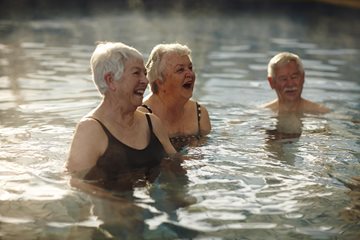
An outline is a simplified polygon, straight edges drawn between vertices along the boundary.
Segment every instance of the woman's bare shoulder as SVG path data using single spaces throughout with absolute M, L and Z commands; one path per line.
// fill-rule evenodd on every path
M 95 164 L 98 158 L 105 149 L 107 144 L 106 139 L 106 135 L 99 123 L 94 119 L 85 117 L 81 119 L 77 125 L 76 128 L 71 145 L 66 167 L 69 172 L 76 172 L 84 170 L 89 168 Z
M 102 142 L 106 139 L 106 135 L 103 129 L 103 128 L 98 120 L 93 119 L 95 118 L 83 117 L 79 122 L 76 127 L 73 139 L 73 144 L 77 144 L 75 145 L 80 146 L 85 149 L 85 146 L 92 146 L 102 145 L 101 142 Z

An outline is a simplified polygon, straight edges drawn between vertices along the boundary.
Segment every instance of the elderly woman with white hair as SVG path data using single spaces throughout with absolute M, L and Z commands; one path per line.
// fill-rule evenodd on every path
M 154 47 L 148 59 L 146 66 L 148 73 L 148 78 L 150 82 L 151 92 L 146 98 L 142 107 L 142 111 L 151 112 L 159 117 L 167 130 L 171 141 L 174 146 L 178 150 L 187 145 L 198 141 L 203 136 L 207 135 L 211 129 L 211 125 L 208 112 L 206 108 L 195 101 L 191 99 L 192 96 L 196 78 L 191 57 L 191 51 L 186 45 L 182 45 L 178 43 L 172 43 L 170 44 L 159 44 Z
M 162 159 L 167 155 L 175 155 L 176 151 L 170 142 L 166 130 L 157 116 L 136 110 L 142 103 L 144 93 L 148 84 L 143 58 L 139 51 L 122 43 L 105 42 L 97 45 L 90 60 L 93 80 L 98 90 L 102 96 L 102 100 L 98 106 L 81 119 L 77 126 L 74 134 L 66 167 L 69 172 L 81 179 L 90 180 L 92 184 L 110 190 L 131 187 L 138 182 L 143 182 L 151 178 L 152 170 L 160 166 Z

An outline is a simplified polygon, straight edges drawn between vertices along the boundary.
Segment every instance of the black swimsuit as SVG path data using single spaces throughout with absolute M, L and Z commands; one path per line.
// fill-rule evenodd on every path
M 198 130 L 197 134 L 192 135 L 188 135 L 180 136 L 170 137 L 170 140 L 173 145 L 177 151 L 181 150 L 184 146 L 188 145 L 195 140 L 199 140 L 201 136 L 200 131 L 200 127 L 201 111 L 201 107 L 199 103 L 197 102 L 196 101 L 197 120 L 198 126 Z M 151 113 L 152 113 L 152 111 L 150 107 L 144 104 L 141 106 L 145 108 Z
M 92 118 L 95 120 L 101 125 L 108 138 L 108 145 L 104 153 L 98 160 L 96 164 L 86 175 L 84 179 L 87 180 L 94 180 L 95 184 L 107 189 L 115 189 L 124 190 L 124 188 L 131 188 L 135 186 L 137 182 L 141 182 L 149 180 L 158 172 L 161 161 L 165 156 L 165 151 L 161 143 L 156 136 L 153 131 L 150 115 L 146 114 L 147 119 L 151 134 L 149 144 L 145 148 L 140 150 L 132 148 L 121 142 L 113 136 L 107 128 L 98 119 Z

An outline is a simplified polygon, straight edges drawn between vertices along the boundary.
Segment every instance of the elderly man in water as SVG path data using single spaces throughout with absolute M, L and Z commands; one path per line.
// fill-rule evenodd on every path
M 301 96 L 305 79 L 305 73 L 301 59 L 295 54 L 288 52 L 281 52 L 273 57 L 268 64 L 268 81 L 272 89 L 276 90 L 277 99 L 265 104 L 263 107 L 268 108 L 275 112 L 282 113 L 301 113 L 323 114 L 331 111 L 326 107 L 305 99 Z

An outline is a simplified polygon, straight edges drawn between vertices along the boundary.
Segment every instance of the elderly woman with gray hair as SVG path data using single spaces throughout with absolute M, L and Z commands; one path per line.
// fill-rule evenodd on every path
M 153 48 L 146 65 L 151 89 L 150 95 L 146 97 L 141 110 L 153 113 L 159 117 L 167 130 L 171 141 L 178 151 L 183 147 L 198 141 L 200 137 L 208 134 L 211 129 L 211 125 L 209 115 L 207 109 L 195 101 L 191 99 L 192 96 L 196 78 L 191 57 L 191 51 L 186 45 L 182 45 L 178 43 L 173 43 L 169 44 L 159 44 Z
M 138 184 L 152 180 L 157 173 L 163 158 L 167 155 L 175 155 L 176 151 L 170 142 L 166 130 L 157 116 L 136 110 L 142 103 L 144 93 L 148 84 L 147 74 L 142 55 L 139 51 L 122 43 L 105 42 L 97 45 L 90 62 L 94 82 L 102 97 L 101 101 L 98 106 L 83 117 L 77 125 L 73 138 L 66 166 L 67 170 L 73 176 L 71 184 L 80 188 L 86 189 L 92 192 L 101 192 L 98 187 L 108 190 L 120 191 L 131 189 Z M 81 179 L 91 181 L 91 186 L 79 180 Z

